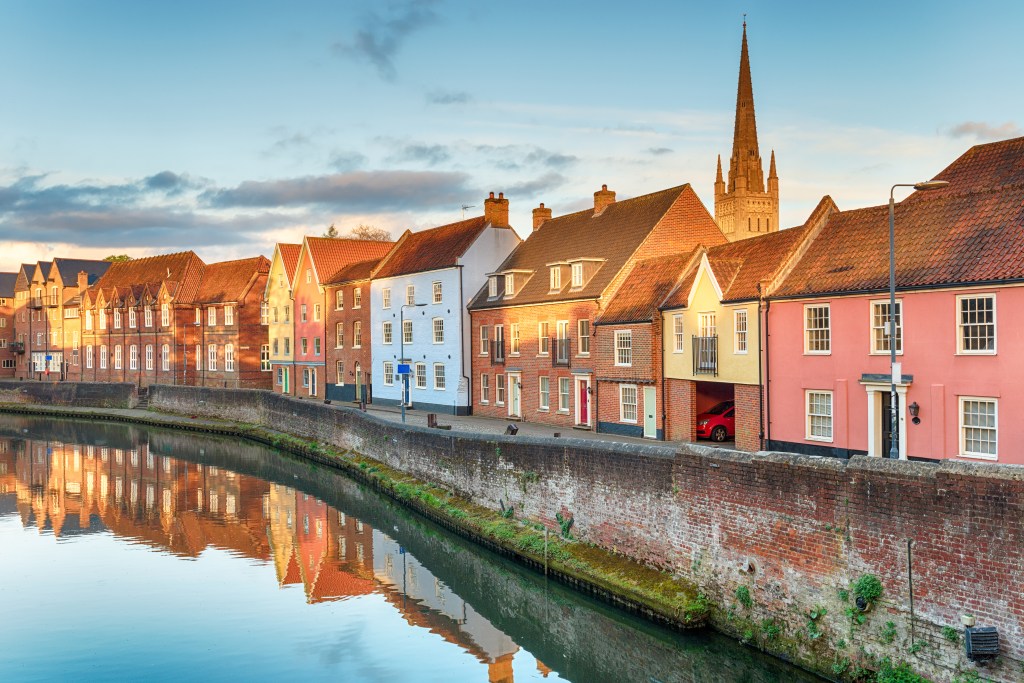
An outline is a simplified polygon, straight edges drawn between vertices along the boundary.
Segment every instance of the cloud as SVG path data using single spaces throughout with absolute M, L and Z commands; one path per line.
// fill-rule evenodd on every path
M 367 162 L 367 158 L 364 154 L 351 150 L 339 150 L 331 153 L 328 164 L 337 171 L 345 172 L 355 170 L 363 166 Z
M 648 148 L 647 152 L 652 155 L 659 156 L 672 153 L 674 150 L 670 148 L 664 147 L 651 147 L 653 148 Z
M 363 19 L 362 24 L 348 40 L 336 42 L 332 47 L 336 54 L 367 61 L 375 66 L 380 77 L 388 81 L 394 81 L 397 74 L 394 63 L 394 58 L 401 48 L 404 41 L 413 33 L 437 21 L 437 15 L 433 9 L 435 0 L 406 0 L 393 3 L 388 6 L 390 16 L 382 16 L 375 12 L 371 12 Z
M 211 207 L 225 208 L 312 206 L 328 207 L 336 211 L 367 210 L 381 211 L 420 209 L 458 202 L 469 192 L 476 195 L 476 190 L 467 189 L 468 174 L 455 172 L 397 171 L 360 171 L 269 181 L 246 181 L 234 188 L 203 192 L 199 199 Z
M 557 153 L 550 153 L 544 150 L 538 149 L 526 155 L 525 160 L 526 164 L 540 164 L 552 168 L 564 168 L 573 164 L 580 160 L 576 156 Z
M 563 185 L 567 182 L 566 178 L 560 174 L 552 172 L 535 179 L 518 183 L 508 187 L 505 193 L 510 197 L 522 197 L 527 198 L 535 196 L 543 192 L 551 191 Z
M 185 175 L 177 174 L 171 171 L 163 171 L 143 179 L 141 183 L 142 188 L 155 191 L 160 191 L 169 196 L 174 196 L 179 195 L 190 189 L 196 189 L 202 187 L 204 183 L 193 179 L 189 176 Z
M 264 156 L 275 156 L 287 153 L 296 150 L 300 150 L 307 149 L 313 146 L 313 141 L 308 135 L 298 132 L 287 134 L 280 135 L 276 141 L 264 152 Z
M 437 144 L 431 145 L 419 143 L 412 143 L 404 146 L 388 159 L 391 161 L 411 161 L 424 162 L 432 166 L 447 161 L 451 156 L 446 147 Z
M 462 91 L 434 90 L 426 94 L 426 100 L 428 104 L 441 105 L 457 105 L 466 104 L 470 102 L 472 98 L 469 93 Z
M 544 166 L 555 169 L 563 169 L 574 164 L 579 161 L 579 157 L 546 150 L 539 147 L 527 145 L 476 145 L 472 148 L 476 153 L 488 156 L 487 163 L 503 170 L 515 171 L 527 166 Z
M 984 141 L 1001 140 L 1021 136 L 1023 131 L 1012 120 L 999 125 L 992 125 L 986 122 L 967 121 L 950 128 L 949 135 L 954 138 L 969 137 Z

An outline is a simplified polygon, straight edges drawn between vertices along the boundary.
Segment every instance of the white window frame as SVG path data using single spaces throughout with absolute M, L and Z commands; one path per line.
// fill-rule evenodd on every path
M 210 371 L 217 371 L 217 344 L 208 344 L 207 349 L 207 369 Z
M 383 361 L 383 383 L 387 386 L 393 386 L 394 384 L 395 375 L 394 371 L 395 369 L 393 361 Z
M 615 367 L 632 367 L 632 330 L 620 330 L 614 332 L 614 341 Z
M 502 373 L 495 374 L 495 405 L 500 406 L 505 406 L 506 390 L 506 376 Z
M 876 314 L 876 308 L 887 312 L 890 302 L 887 298 L 886 300 L 874 300 L 870 302 L 870 354 L 875 355 L 890 355 L 890 350 L 887 343 L 888 339 L 888 315 L 883 313 Z M 903 322 L 902 299 L 896 299 L 896 355 L 903 355 Z M 878 319 L 881 315 L 885 315 L 886 321 L 879 326 Z
M 571 264 L 571 287 L 575 289 L 583 287 L 583 263 L 578 262 Z
M 482 373 L 480 376 L 480 382 L 481 394 L 480 403 L 486 405 L 490 403 L 490 375 L 486 373 Z
M 481 356 L 489 356 L 489 327 L 485 325 L 481 325 L 479 328 L 479 339 L 480 343 L 479 354 Z
M 234 310 L 233 306 L 225 305 L 224 308 L 224 326 L 230 326 L 234 325 Z
M 639 406 L 639 397 L 638 386 L 634 384 L 619 384 L 619 391 L 620 422 L 634 424 L 638 424 Z M 632 402 L 627 401 L 627 396 L 631 393 Z M 629 411 L 630 406 L 632 410 L 632 415 L 630 418 Z
M 382 343 L 388 345 L 393 345 L 393 321 L 382 321 Z
M 344 361 L 342 360 L 337 360 L 336 363 L 336 382 L 335 382 L 337 386 L 344 386 L 345 382 Z
M 151 372 L 154 368 L 154 348 L 152 344 L 147 344 L 145 348 L 145 369 Z
M 321 319 L 322 313 L 321 304 L 315 302 L 313 310 L 313 321 L 318 323 Z M 226 320 L 224 324 L 228 324 Z
M 118 370 L 122 369 L 123 363 L 123 352 L 122 345 L 119 344 L 114 346 L 114 369 Z
M 432 284 L 432 303 L 437 304 L 442 303 L 443 297 L 443 287 L 441 281 L 433 281 Z
M 960 295 L 956 296 L 956 313 L 957 355 L 996 355 L 997 351 L 998 326 L 997 321 L 997 302 L 995 293 Z M 965 326 L 963 322 L 963 304 L 966 300 L 990 299 L 992 303 L 992 319 L 991 323 L 992 333 L 992 348 L 976 350 L 965 348 L 964 341 Z
M 225 346 L 225 372 L 234 372 L 234 345 L 228 342 Z
M 520 327 L 519 323 L 510 323 L 509 327 L 510 331 L 510 346 L 509 355 L 513 355 L 517 356 L 520 355 L 521 342 L 520 333 Z
M 391 309 L 391 287 L 386 287 L 382 289 L 382 309 Z
M 674 342 L 673 349 L 673 353 L 685 353 L 685 335 L 684 316 L 681 314 L 675 314 L 672 316 L 673 322 L 673 336 Z
M 353 309 L 361 309 L 361 287 L 355 287 L 353 290 Z
M 432 343 L 436 345 L 444 344 L 444 319 L 439 317 L 432 319 Z
M 138 370 L 138 345 L 132 344 L 129 348 L 129 370 Z
M 215 306 L 210 306 L 207 310 L 207 326 L 212 327 L 216 326 L 217 322 L 217 315 Z
M 128 323 L 129 329 L 135 329 L 137 326 L 137 313 L 134 307 L 128 308 Z
M 504 277 L 505 291 L 505 297 L 513 297 L 515 294 L 515 273 L 506 273 Z
M 550 279 L 549 290 L 553 292 L 560 291 L 561 289 L 561 270 L 560 266 L 550 266 Z
M 814 441 L 832 443 L 834 439 L 835 424 L 834 423 L 835 415 L 833 391 L 829 390 L 807 389 L 805 392 L 804 402 L 805 422 L 805 438 L 810 441 Z M 828 414 L 819 414 L 811 412 L 811 398 L 816 395 L 828 397 Z M 829 434 L 827 437 L 819 434 L 814 434 L 812 424 L 815 417 L 820 418 L 828 418 L 828 427 Z
M 415 284 L 408 284 L 406 287 L 406 305 L 415 305 Z
M 749 340 L 748 327 L 748 314 L 746 309 L 738 309 L 734 311 L 734 354 L 745 355 L 748 353 Z
M 580 319 L 577 324 L 578 332 L 578 349 L 577 356 L 581 356 L 586 357 L 590 355 L 590 343 L 591 335 L 589 319 Z
M 152 308 L 147 306 L 144 310 L 144 323 L 147 328 L 153 327 L 153 313 Z
M 992 397 L 958 396 L 958 457 L 995 461 L 998 460 L 998 398 Z M 977 429 L 990 429 L 993 433 L 993 440 L 996 453 L 990 453 L 972 452 L 967 450 L 967 444 L 964 405 L 969 402 L 982 402 L 992 404 L 994 424 L 991 428 L 987 427 L 972 426 Z
M 433 363 L 433 389 L 439 391 L 444 391 L 446 387 L 445 365 L 442 363 Z
M 94 345 L 86 345 L 86 369 L 93 369 L 94 355 Z
M 550 345 L 549 322 L 545 321 L 538 323 L 538 355 L 545 356 L 550 355 Z
M 550 409 L 550 377 L 545 375 L 538 377 L 539 401 L 538 411 L 548 412 Z
M 570 378 L 566 377 L 560 377 L 558 385 L 559 393 L 558 413 L 568 414 L 570 410 L 570 404 L 572 385 Z
M 831 355 L 831 318 L 830 303 L 804 304 L 802 322 L 803 327 L 804 349 L 804 355 Z M 808 325 L 808 319 L 812 309 L 824 309 L 827 313 L 828 325 L 825 327 L 810 328 Z M 825 335 L 826 349 L 811 349 L 811 335 L 816 332 L 824 331 Z
M 201 371 L 203 366 L 203 350 L 201 344 L 195 344 L 195 352 L 196 372 Z
M 113 311 L 113 329 L 121 329 L 122 325 L 122 317 L 120 309 L 114 308 Z
M 419 389 L 427 389 L 426 368 L 426 363 L 419 362 L 414 364 L 414 388 Z
M 497 298 L 497 276 L 488 276 L 488 298 L 491 299 Z
M 340 349 L 344 348 L 344 321 L 340 321 L 336 323 L 336 343 L 335 348 Z
M 361 348 L 362 346 L 361 321 L 357 320 L 353 322 L 353 341 L 352 348 L 354 349 Z
M 100 345 L 99 350 L 99 369 L 108 369 L 108 347 L 105 345 Z
M 335 310 L 344 310 L 344 288 L 340 288 L 336 290 L 335 300 L 336 308 Z
M 403 320 L 402 323 L 403 344 L 412 344 L 414 339 L 413 330 L 413 324 L 411 320 Z

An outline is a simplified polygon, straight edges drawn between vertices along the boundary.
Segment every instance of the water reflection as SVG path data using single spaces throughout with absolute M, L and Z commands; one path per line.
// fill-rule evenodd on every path
M 584 600 L 442 532 L 336 473 L 285 458 L 264 449 L 225 440 L 157 430 L 0 416 L 0 518 L 17 513 L 23 526 L 62 541 L 90 534 L 105 534 L 182 558 L 198 558 L 211 547 L 274 569 L 265 584 L 287 590 L 301 586 L 307 604 L 320 605 L 370 596 L 380 601 L 380 610 L 396 612 L 406 630 L 369 645 L 385 652 L 395 638 L 408 638 L 409 630 L 440 638 L 485 666 L 486 673 L 448 672 L 433 679 L 502 682 L 527 679 L 701 681 L 776 681 L 806 679 L 805 675 L 713 636 L 679 637 Z M 347 679 L 392 680 L 392 675 L 356 671 Z M 257 598 L 242 611 L 261 619 Z M 306 614 L 310 630 L 319 628 L 317 612 Z M 444 667 L 427 656 L 422 679 L 431 666 Z

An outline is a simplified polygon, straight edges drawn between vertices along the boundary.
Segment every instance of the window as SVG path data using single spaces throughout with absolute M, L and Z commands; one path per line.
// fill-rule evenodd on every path
M 496 405 L 504 405 L 505 401 L 506 381 L 506 376 L 502 374 L 495 375 L 496 393 Z
M 828 304 L 815 304 L 804 306 L 804 330 L 805 354 L 830 354 L 830 308 Z
M 504 275 L 505 283 L 505 296 L 510 297 L 514 296 L 515 292 L 515 277 L 513 273 L 508 273 Z
M 361 348 L 362 337 L 361 330 L 361 321 L 353 321 L 353 348 Z
M 260 370 L 265 372 L 271 370 L 270 355 L 270 344 L 265 344 L 261 345 L 260 358 Z
M 15 359 L 4 359 L 2 363 L 2 367 L 6 369 L 15 368 Z
M 583 286 L 583 263 L 573 263 L 571 266 L 571 286 L 574 288 L 579 288 Z
M 233 344 L 229 343 L 225 345 L 225 371 L 229 372 L 234 371 L 234 348 Z
M 90 332 L 93 328 L 93 314 L 91 310 L 85 310 L 85 329 Z
M 549 328 L 549 322 L 542 322 L 538 324 L 538 354 L 545 355 L 549 354 L 550 345 Z
M 161 306 L 161 326 L 166 327 L 170 325 L 170 311 L 169 304 L 163 303 Z
M 305 280 L 307 284 L 310 284 L 312 279 L 311 269 L 306 269 L 305 274 Z
M 414 368 L 415 372 L 415 387 L 418 389 L 426 389 L 427 385 L 426 368 L 426 363 L 416 363 Z
M 278 356 L 279 354 L 280 347 L 279 343 L 279 339 L 272 339 L 272 350 L 273 356 Z
M 99 326 L 98 324 L 100 330 L 105 330 L 107 326 L 106 323 L 106 311 L 99 311 L 98 315 L 99 321 L 98 319 Z
M 590 324 L 589 320 L 578 320 L 579 349 L 577 355 L 589 356 L 590 352 L 589 341 L 590 343 Z
M 122 320 L 121 311 L 118 309 L 113 309 L 113 329 L 121 329 L 122 324 Z
M 336 384 L 339 386 L 344 386 L 345 382 L 344 362 L 339 359 L 336 363 Z
M 736 310 L 734 313 L 734 352 L 738 354 L 747 354 L 747 310 Z
M 269 306 L 268 302 L 264 301 L 261 303 L 260 320 L 260 324 L 264 326 L 269 325 Z
M 997 460 L 997 400 L 993 398 L 959 397 L 959 410 L 960 456 L 993 460 Z
M 283 306 L 283 322 L 286 323 L 290 322 L 291 307 L 287 304 Z
M 209 344 L 208 347 L 208 357 L 207 366 L 208 370 L 212 371 L 216 371 L 217 367 L 217 349 L 215 344 Z
M 278 367 L 276 372 L 275 383 L 278 385 L 283 385 L 284 369 L 280 367 Z
M 441 363 L 436 363 L 434 366 L 434 390 L 444 390 L 446 386 L 445 379 L 445 366 Z
M 336 292 L 336 310 L 344 310 L 344 290 L 339 288 Z
M 234 313 L 233 306 L 227 305 L 224 308 L 224 325 L 229 326 L 234 325 Z
M 353 289 L 353 308 L 361 308 L 361 287 L 357 287 Z
M 497 298 L 497 276 L 488 276 L 488 298 Z
M 122 369 L 123 357 L 123 352 L 121 344 L 115 346 L 114 353 L 114 369 Z
M 391 291 L 390 287 L 382 288 L 382 308 L 387 309 L 391 309 Z
M 308 338 L 302 337 L 300 341 L 301 349 L 301 355 L 308 355 L 309 347 L 308 342 Z
M 565 413 L 569 413 L 570 385 L 570 378 L 564 377 L 559 378 L 559 403 L 558 408 L 559 412 Z
M 86 368 L 91 369 L 93 368 L 94 356 L 94 347 L 91 345 L 86 345 Z
M 202 347 L 198 343 L 195 347 L 195 354 L 196 370 L 199 371 L 202 369 Z
M 273 323 L 276 324 L 279 322 L 279 316 L 278 318 L 279 309 L 275 306 L 272 310 Z
M 620 385 L 620 421 L 633 423 L 637 422 L 637 385 Z
M 520 325 L 517 323 L 510 323 L 510 353 L 514 355 L 519 355 L 520 351 Z
M 890 353 L 890 303 L 887 301 L 871 302 L 871 314 L 872 342 L 871 353 Z M 902 302 L 897 300 L 895 311 L 896 332 L 895 343 L 895 349 L 898 354 L 902 352 Z
M 384 361 L 383 366 L 383 383 L 388 386 L 392 386 L 394 383 L 394 363 L 391 361 Z
M 831 442 L 833 438 L 832 405 L 833 395 L 831 391 L 815 391 L 811 390 L 806 392 L 807 417 L 806 436 L 808 440 L 824 441 Z
M 442 302 L 442 284 L 439 280 L 432 283 L 432 303 L 438 304 Z
M 552 291 L 559 291 L 561 288 L 561 270 L 560 266 L 550 266 L 550 285 L 549 289 Z
M 480 326 L 479 331 L 480 348 L 479 350 L 479 354 L 485 356 L 489 354 L 489 330 L 488 326 Z
M 318 391 L 317 380 L 317 372 L 316 368 L 310 368 L 309 371 L 310 376 L 309 379 L 309 396 L 317 396 Z
M 487 374 L 481 374 L 480 379 L 481 396 L 480 403 L 483 404 L 488 404 L 490 401 L 490 376 Z
M 545 411 L 549 410 L 550 400 L 550 378 L 546 376 L 542 376 L 538 378 L 539 384 L 539 410 Z
M 302 386 L 308 388 L 310 384 L 310 372 L 309 368 L 304 367 L 302 374 Z
M 211 306 L 212 307 L 207 308 L 207 325 L 212 327 L 217 325 L 217 313 L 215 307 Z
M 201 324 L 201 310 L 199 307 L 195 307 L 194 312 L 195 316 L 194 319 L 195 324 L 197 325 Z
M 995 295 L 982 295 L 980 296 L 958 296 L 957 301 L 959 316 L 958 323 L 959 353 L 970 354 L 994 354 L 996 350 L 996 322 Z
M 393 323 L 389 321 L 382 322 L 382 335 L 383 343 L 389 345 L 393 343 Z
M 137 345 L 132 344 L 129 348 L 129 369 L 134 370 L 138 370 L 138 349 Z
M 300 322 L 306 323 L 308 319 L 308 309 L 307 304 L 304 303 L 300 305 Z
M 314 338 L 314 356 L 321 356 L 321 338 L 318 336 Z
M 151 307 L 146 307 L 144 310 L 144 323 L 147 328 L 151 328 L 153 325 L 153 313 Z
M 432 320 L 433 342 L 435 344 L 444 344 L 444 322 L 443 318 L 435 318 Z
M 137 313 L 135 308 L 129 308 L 128 311 L 129 324 L 129 328 L 134 329 L 137 327 Z
M 408 320 L 404 320 L 402 323 L 403 329 L 403 344 L 409 344 L 413 343 L 413 332 L 412 321 Z
M 406 286 L 406 305 L 415 305 L 415 285 L 410 284 Z
M 338 322 L 336 325 L 336 348 L 344 348 L 344 322 Z
M 684 352 L 684 332 L 683 317 L 680 313 L 673 315 L 673 338 L 674 342 L 673 353 L 680 353 Z
M 145 348 L 145 369 L 150 371 L 154 369 L 154 348 L 152 344 L 147 344 Z
M 100 348 L 99 369 L 107 369 L 108 365 L 108 349 L 106 345 L 101 345 Z
M 616 331 L 614 335 L 615 353 L 615 366 L 631 366 L 632 362 L 632 335 L 629 329 L 624 331 Z

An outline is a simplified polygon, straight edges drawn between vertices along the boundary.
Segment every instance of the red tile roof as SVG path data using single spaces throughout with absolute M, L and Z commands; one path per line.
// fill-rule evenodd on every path
M 343 268 L 335 274 L 330 282 L 324 283 L 330 285 L 338 285 L 346 283 L 370 279 L 371 274 L 374 268 L 380 263 L 381 259 L 372 259 L 351 264 Z
M 490 300 L 485 286 L 470 304 L 470 309 L 483 309 L 535 303 L 548 303 L 576 299 L 599 298 L 658 225 L 671 214 L 673 223 L 680 235 L 663 249 L 685 254 L 701 244 L 719 244 L 726 240 L 689 185 L 683 185 L 613 203 L 597 214 L 593 208 L 548 220 L 515 249 L 496 272 L 520 270 L 533 273 L 513 298 L 503 299 L 503 278 L 499 278 L 499 298 Z M 582 288 L 573 290 L 566 281 L 560 291 L 551 293 L 548 264 L 588 258 L 602 259 L 602 263 Z
M 951 182 L 946 189 L 916 193 L 895 205 L 897 287 L 906 288 L 993 282 L 1024 279 L 1024 138 L 973 147 L 936 177 Z M 832 214 L 811 247 L 776 292 L 775 296 L 802 296 L 836 292 L 884 291 L 889 287 L 888 206 L 879 206 Z
M 204 270 L 201 283 L 194 303 L 238 302 L 243 299 L 248 288 L 258 274 L 269 273 L 270 261 L 264 256 L 216 263 L 207 265 Z
M 297 267 L 302 245 L 298 244 L 279 243 L 277 246 L 281 254 L 282 262 L 289 282 L 293 281 L 295 272 Z
M 324 284 L 332 281 L 341 270 L 355 263 L 384 257 L 394 246 L 393 242 L 342 238 L 331 238 L 307 236 L 304 240 L 304 248 L 309 251 L 319 283 Z
M 472 245 L 479 235 L 491 224 L 482 216 L 430 229 L 414 232 L 406 231 L 399 240 L 395 249 L 380 264 L 373 274 L 373 278 L 383 278 L 453 267 Z
M 183 303 L 191 303 L 196 295 L 205 265 L 199 257 L 192 251 L 134 259 L 129 261 L 111 263 L 110 267 L 90 289 L 93 299 L 101 290 L 108 299 L 115 288 L 129 288 L 135 285 L 148 284 L 155 294 L 162 283 L 166 282 L 176 301 Z
M 601 325 L 652 321 L 657 312 L 658 306 L 686 272 L 692 270 L 692 263 L 700 252 L 699 248 L 693 252 L 654 258 L 637 262 L 609 302 L 607 307 L 594 324 Z

